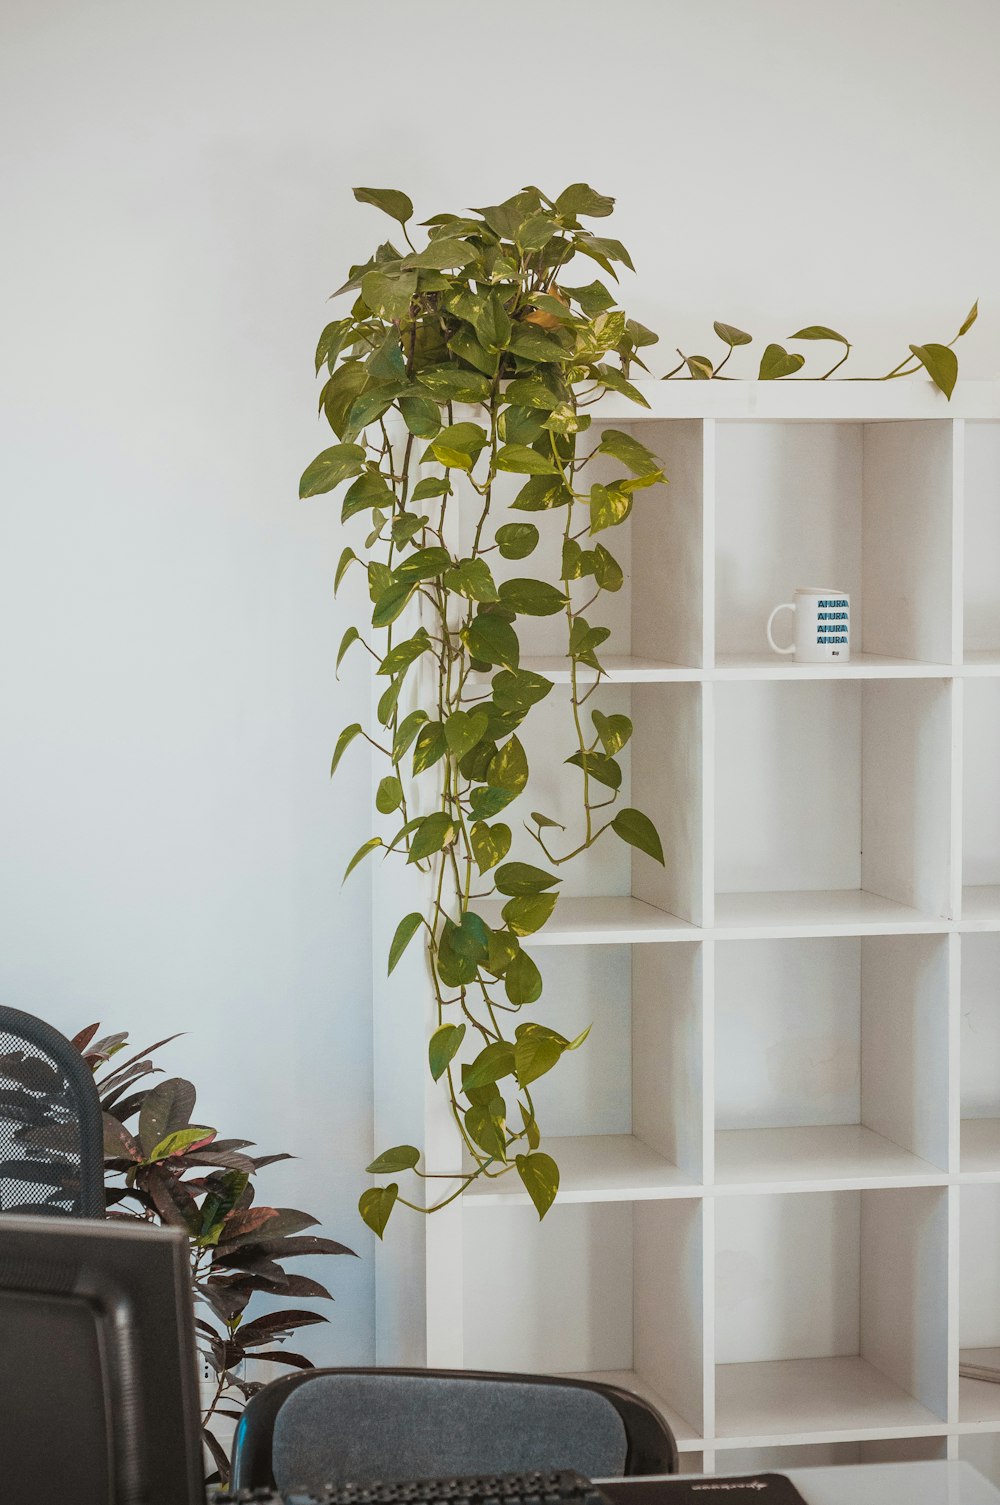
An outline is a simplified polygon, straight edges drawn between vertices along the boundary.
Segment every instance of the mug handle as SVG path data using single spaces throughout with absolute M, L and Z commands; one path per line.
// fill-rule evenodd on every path
M 784 610 L 789 610 L 794 613 L 797 609 L 795 603 L 782 603 L 774 608 L 768 620 L 766 630 L 768 641 L 773 651 L 782 655 L 792 655 L 795 651 L 794 643 L 787 647 L 781 647 L 776 643 L 772 634 L 772 625 L 778 613 Z

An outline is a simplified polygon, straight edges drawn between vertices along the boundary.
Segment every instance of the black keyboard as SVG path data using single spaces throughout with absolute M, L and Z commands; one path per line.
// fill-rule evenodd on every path
M 218 1492 L 211 1496 L 211 1505 L 610 1505 L 609 1497 L 585 1477 L 568 1470 L 516 1474 L 487 1475 L 362 1484 L 328 1485 L 317 1491 L 291 1490 L 284 1493 L 263 1489 Z

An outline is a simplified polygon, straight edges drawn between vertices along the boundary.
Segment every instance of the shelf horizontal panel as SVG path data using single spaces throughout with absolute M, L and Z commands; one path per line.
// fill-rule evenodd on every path
M 702 933 L 696 926 L 642 901 L 629 897 L 561 897 L 551 919 L 543 930 L 523 938 L 526 947 L 566 945 L 631 944 L 697 939 Z M 476 911 L 492 927 L 502 926 L 501 910 L 505 901 L 492 899 L 476 903 Z
M 705 677 L 704 671 L 696 667 L 673 664 L 640 657 L 609 655 L 600 659 L 605 672 L 604 683 L 636 683 L 696 681 Z M 521 668 L 543 675 L 556 683 L 569 683 L 571 678 L 571 666 L 569 658 L 556 655 L 534 656 L 528 655 L 521 659 Z M 593 683 L 597 678 L 597 672 L 591 667 L 580 665 L 578 671 L 578 683 Z
M 851 1187 L 947 1183 L 947 1173 L 862 1125 L 826 1125 L 820 1126 L 721 1131 L 715 1137 L 716 1185 L 719 1189 L 734 1188 L 757 1191 L 787 1188 L 794 1185 L 816 1190 L 842 1185 Z
M 559 1203 L 625 1200 L 642 1200 L 700 1195 L 701 1188 L 675 1166 L 632 1135 L 587 1135 L 547 1138 L 542 1148 L 556 1160 L 560 1173 Z M 470 1187 L 465 1198 L 468 1207 L 528 1205 L 530 1200 L 518 1176 L 513 1172 L 493 1182 L 482 1177 Z
M 959 1422 L 986 1425 L 1000 1429 L 1000 1384 L 961 1377 L 959 1381 Z M 1000 1368 L 1000 1347 L 964 1349 L 960 1350 L 960 1362 Z
M 961 928 L 969 930 L 991 930 L 1000 929 L 1000 885 L 977 885 L 964 887 L 963 891 Z
M 888 383 L 850 381 L 822 383 L 806 380 L 713 382 L 641 379 L 635 383 L 648 405 L 645 409 L 615 393 L 602 398 L 591 410 L 595 423 L 610 422 L 638 423 L 667 418 L 702 418 L 828 422 L 869 422 L 898 419 L 994 419 L 1000 417 L 1000 381 L 958 381 L 949 403 L 928 378 Z
M 953 666 L 865 653 L 853 653 L 850 661 L 842 664 L 818 663 L 801 663 L 769 653 L 759 654 L 727 654 L 718 656 L 714 673 L 715 679 L 736 680 L 857 679 L 872 678 L 952 678 L 958 671 Z
M 966 652 L 964 657 L 963 672 L 968 676 L 995 676 L 1000 675 L 1000 648 L 989 650 L 970 650 Z
M 684 1452 L 701 1450 L 705 1439 L 682 1417 L 661 1398 L 644 1380 L 632 1370 L 610 1370 L 574 1373 L 565 1377 L 612 1385 L 635 1394 L 652 1406 L 665 1420 L 673 1434 L 679 1451 Z
M 729 938 L 751 938 L 765 936 L 894 934 L 899 933 L 945 933 L 950 924 L 942 918 L 923 915 L 917 910 L 872 892 L 860 890 L 809 890 L 727 893 L 716 894 L 715 933 L 726 932 Z
M 943 1421 L 880 1371 L 858 1356 L 722 1364 L 716 1367 L 716 1435 L 769 1446 L 810 1433 L 818 1441 L 828 1434 L 847 1433 L 853 1436 L 883 1435 L 896 1429 L 940 1430 Z
M 963 1175 L 982 1175 L 992 1177 L 1000 1176 L 1000 1118 L 966 1118 L 961 1121 L 961 1137 L 960 1170 Z

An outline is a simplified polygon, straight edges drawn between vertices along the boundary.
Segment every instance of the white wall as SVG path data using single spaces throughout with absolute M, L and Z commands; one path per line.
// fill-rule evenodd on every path
M 626 282 L 629 309 L 688 351 L 710 350 L 714 316 L 778 339 L 805 323 L 827 321 L 860 343 L 859 370 L 887 370 L 909 340 L 948 339 L 977 293 L 985 316 L 961 352 L 965 376 L 1000 375 L 1000 203 L 995 192 L 1000 110 L 993 69 L 1000 26 L 995 0 L 631 0 L 510 0 L 500 8 L 468 0 L 210 0 L 5 0 L 0 11 L 0 290 L 0 996 L 70 1029 L 97 1017 L 144 1040 L 187 1029 L 169 1061 L 197 1079 L 209 1121 L 303 1157 L 270 1177 L 274 1193 L 312 1207 L 365 1258 L 331 1263 L 336 1314 L 310 1351 L 332 1363 L 371 1356 L 372 1250 L 352 1211 L 371 1139 L 369 929 L 364 880 L 340 891 L 342 865 L 369 832 L 364 761 L 357 748 L 332 789 L 325 772 L 337 728 L 363 713 L 367 693 L 359 665 L 333 684 L 335 644 L 360 596 L 332 604 L 332 572 L 340 545 L 333 504 L 295 501 L 298 472 L 326 440 L 315 420 L 310 358 L 330 292 L 389 224 L 349 197 L 355 182 L 406 188 L 423 212 L 493 201 L 531 180 L 553 191 L 580 177 L 620 199 L 614 230 L 632 249 L 639 274 Z

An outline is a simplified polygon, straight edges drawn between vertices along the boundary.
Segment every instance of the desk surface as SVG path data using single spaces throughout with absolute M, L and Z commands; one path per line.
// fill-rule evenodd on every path
M 857 1465 L 781 1470 L 795 1485 L 808 1505 L 1000 1505 L 1000 1491 L 965 1461 L 922 1461 L 917 1462 Z M 736 1505 L 737 1493 L 721 1489 L 717 1492 L 705 1490 L 706 1505 Z M 656 1505 L 653 1489 L 635 1490 L 635 1505 Z M 726 1485 L 725 1475 L 705 1476 L 705 1482 Z M 631 1481 L 616 1479 L 617 1495 L 624 1505 L 622 1486 Z

